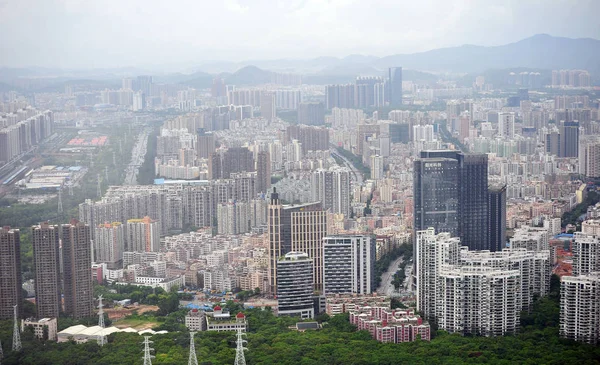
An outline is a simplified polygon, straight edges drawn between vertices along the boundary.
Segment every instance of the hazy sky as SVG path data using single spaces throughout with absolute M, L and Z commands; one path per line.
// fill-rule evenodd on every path
M 600 0 L 309 0 L 68 0 L 0 0 L 0 66 L 50 66 L 86 68 L 130 66 L 193 65 L 205 60 L 225 60 L 238 61 L 254 59 L 307 58 L 322 56 L 345 56 L 351 54 L 367 54 L 381 56 L 399 53 L 411 53 L 442 47 L 466 44 L 497 45 L 513 42 L 538 33 L 547 33 L 555 36 L 600 38 Z

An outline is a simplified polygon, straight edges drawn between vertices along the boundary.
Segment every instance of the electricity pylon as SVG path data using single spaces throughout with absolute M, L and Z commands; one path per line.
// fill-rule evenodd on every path
M 198 363 L 195 348 L 194 338 L 195 332 L 190 332 L 190 345 L 189 356 L 188 365 L 198 365 Z

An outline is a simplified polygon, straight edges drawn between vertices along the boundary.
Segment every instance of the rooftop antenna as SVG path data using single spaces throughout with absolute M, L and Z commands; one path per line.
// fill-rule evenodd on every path
M 242 330 L 241 328 L 238 328 L 237 339 L 236 356 L 235 360 L 234 365 L 246 365 L 245 357 L 244 352 L 248 349 L 243 344 L 248 342 L 242 338 L 244 337 L 241 337 L 246 335 Z
M 151 355 L 151 351 L 155 350 L 149 346 L 154 342 L 149 340 L 151 336 L 144 336 L 144 343 L 143 341 L 144 347 L 144 354 L 143 358 L 144 362 L 143 365 L 152 365 L 152 363 L 151 359 L 155 357 L 156 356 Z
M 18 323 L 17 309 L 17 305 L 13 305 L 14 315 L 14 320 L 13 337 L 12 350 L 15 351 L 19 351 L 23 348 L 22 347 L 20 336 L 20 331 Z
M 98 315 L 99 319 L 98 322 L 98 326 L 102 328 L 105 328 L 104 314 L 103 309 L 103 296 L 99 295 L 98 299 L 99 303 L 98 308 L 99 308 Z M 98 335 L 98 345 L 102 347 L 107 341 L 106 340 L 106 336 L 102 335 Z
M 194 339 L 195 332 L 190 332 L 190 345 L 189 356 L 188 365 L 198 365 L 198 363 L 196 355 Z

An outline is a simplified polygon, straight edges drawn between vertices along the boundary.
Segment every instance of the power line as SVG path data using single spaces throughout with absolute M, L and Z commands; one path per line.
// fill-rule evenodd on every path
M 62 194 L 62 189 L 59 189 L 58 192 L 58 214 L 62 214 L 63 212 Z
M 150 341 L 150 336 L 144 336 L 144 343 L 143 341 L 144 347 L 144 355 L 143 359 L 144 361 L 143 365 L 152 365 L 152 363 L 151 359 L 155 357 L 156 356 L 151 355 L 151 351 L 155 350 L 149 346 L 154 341 Z
M 98 308 L 99 308 L 98 315 L 99 317 L 98 326 L 104 329 L 105 327 L 104 315 L 103 308 L 103 296 L 99 295 L 98 299 L 99 303 Z M 102 347 L 106 342 L 106 336 L 102 335 L 98 335 L 98 345 Z
M 248 342 L 242 338 L 244 337 L 241 337 L 246 335 L 242 330 L 240 327 L 238 330 L 236 344 L 237 342 L 236 352 L 236 356 L 234 365 L 246 365 L 245 357 L 244 352 L 248 349 L 243 344 Z

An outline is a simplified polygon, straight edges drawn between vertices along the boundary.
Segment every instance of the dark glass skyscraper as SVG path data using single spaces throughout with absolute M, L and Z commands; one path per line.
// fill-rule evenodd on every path
M 402 67 L 392 67 L 388 69 L 389 75 L 389 89 L 388 87 L 390 106 L 397 106 L 402 105 Z
M 506 185 L 490 185 L 489 188 L 489 238 L 490 242 L 489 247 L 490 251 L 500 251 L 505 247 L 506 239 Z
M 446 150 L 438 151 L 421 151 L 421 158 L 415 160 L 414 171 L 414 227 L 415 231 L 423 230 L 432 227 L 438 232 L 448 232 L 461 238 L 461 243 L 473 250 L 489 249 L 488 185 L 487 172 L 487 155 L 465 154 L 458 151 Z

